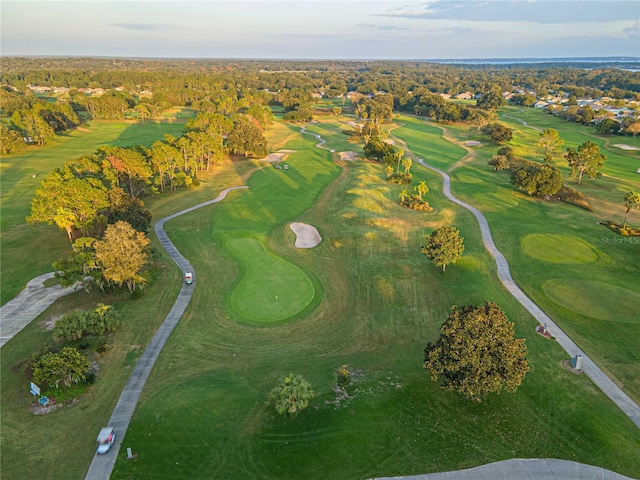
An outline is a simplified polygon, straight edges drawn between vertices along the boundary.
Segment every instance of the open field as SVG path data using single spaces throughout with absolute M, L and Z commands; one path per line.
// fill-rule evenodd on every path
M 617 471 L 637 472 L 635 456 L 615 450 L 614 445 L 637 446 L 640 439 L 636 428 L 582 377 L 573 376 L 559 366 L 564 355 L 556 345 L 533 334 L 535 323 L 496 283 L 493 263 L 479 241 L 477 227 L 470 214 L 451 205 L 438 192 L 440 181 L 414 166 L 415 181 L 425 178 L 433 189 L 429 196 L 436 213 L 426 216 L 397 207 L 397 190 L 384 181 L 381 167 L 360 162 L 349 166 L 316 198 L 292 197 L 297 208 L 309 207 L 299 220 L 320 227 L 324 240 L 318 247 L 304 252 L 294 248 L 279 201 L 282 192 L 305 190 L 281 179 L 281 172 L 263 169 L 247 181 L 252 189 L 206 212 L 197 212 L 170 222 L 167 229 L 194 264 L 200 278 L 192 305 L 167 346 L 146 389 L 125 442 L 140 454 L 135 461 L 119 460 L 115 478 L 150 478 L 160 474 L 177 478 L 355 478 L 445 470 L 515 456 L 561 456 L 603 465 L 615 451 Z M 451 304 L 479 303 L 486 299 L 494 299 L 516 323 L 518 335 L 527 337 L 532 371 L 517 395 L 502 394 L 478 405 L 442 391 L 428 380 L 421 366 L 421 353 L 427 341 L 434 340 Z M 271 221 L 275 222 L 265 240 L 271 251 L 317 277 L 324 291 L 324 300 L 309 314 L 292 322 L 260 329 L 234 321 L 232 310 L 223 307 L 243 273 L 218 237 L 250 235 L 248 219 L 263 231 Z M 317 395 L 310 409 L 294 419 L 279 418 L 266 403 L 266 395 L 279 375 L 291 371 L 300 373 L 311 382 Z M 420 243 L 434 226 L 451 221 L 462 229 L 467 247 L 463 259 L 443 276 L 418 253 Z M 332 389 L 335 367 L 347 363 L 357 381 L 350 390 L 353 397 L 339 401 Z M 280 146 L 314 157 L 313 139 L 302 138 Z M 324 132 L 330 149 L 344 138 Z M 627 433 L 615 438 L 622 432 L 605 425 L 617 421 Z M 274 187 L 257 195 L 263 180 Z M 456 148 L 449 148 L 448 153 L 455 159 Z
M 628 323 L 637 316 L 638 308 L 626 309 L 619 303 L 620 295 L 599 296 L 598 283 L 580 283 L 585 289 L 580 292 L 578 298 L 559 303 L 546 294 L 543 286 L 548 280 L 568 293 L 572 284 L 596 280 L 608 285 L 608 289 L 622 288 L 639 293 L 640 263 L 640 241 L 615 235 L 596 223 L 602 220 L 621 220 L 624 213 L 623 198 L 626 191 L 640 189 L 640 176 L 625 167 L 636 158 L 638 152 L 608 151 L 603 178 L 596 180 L 584 179 L 579 187 L 574 179 L 567 179 L 569 170 L 563 162 L 561 153 L 556 154 L 556 164 L 563 172 L 566 184 L 586 194 L 593 209 L 593 213 L 572 205 L 535 199 L 513 189 L 508 173 L 494 171 L 487 163 L 499 147 L 487 143 L 474 149 L 471 157 L 457 164 L 447 155 L 434 155 L 432 146 L 437 140 L 436 127 L 427 125 L 420 119 L 405 116 L 400 121 L 406 126 L 393 130 L 393 134 L 407 141 L 414 154 L 442 169 L 449 170 L 452 177 L 452 193 L 480 209 L 488 219 L 497 245 L 511 263 L 513 276 L 526 293 L 568 333 L 636 402 L 640 401 L 639 361 L 635 339 L 640 337 L 640 326 Z M 517 109 L 509 108 L 509 115 L 521 117 L 530 125 L 543 129 L 550 126 L 559 130 L 561 138 L 567 138 L 566 146 L 576 146 L 588 139 L 604 145 L 609 139 L 593 138 L 593 129 L 562 121 L 529 108 L 524 116 Z M 515 129 L 513 145 L 517 155 L 541 162 L 542 153 L 535 147 L 539 132 L 524 126 L 512 118 L 500 118 Z M 615 312 L 616 322 L 605 321 L 565 308 L 590 296 L 603 299 L 600 309 Z M 473 128 L 446 126 L 446 133 L 455 142 L 462 143 L 470 138 L 482 138 Z M 631 225 L 640 223 L 637 213 L 629 218 Z M 613 170 L 618 176 L 609 175 Z
M 127 146 L 141 144 L 149 147 L 155 140 L 161 139 L 166 132 L 178 136 L 182 133 L 183 123 L 153 122 L 137 123 L 108 121 L 95 121 L 83 129 L 72 132 L 68 136 L 59 138 L 49 146 L 30 149 L 19 154 L 4 156 L 2 160 L 2 188 L 0 194 L 2 205 L 2 213 L 0 223 L 0 239 L 2 246 L 0 257 L 2 268 L 1 278 L 2 290 L 0 297 L 0 303 L 4 304 L 18 293 L 30 279 L 40 274 L 51 271 L 51 263 L 62 256 L 69 247 L 68 241 L 64 235 L 60 235 L 56 226 L 37 225 L 31 226 L 26 224 L 25 217 L 30 214 L 31 200 L 35 191 L 48 173 L 68 160 L 92 153 L 100 146 L 105 145 Z
M 368 162 L 347 162 L 341 169 L 332 160 L 332 153 L 314 148 L 315 138 L 299 134 L 299 128 L 278 122 L 269 133 L 271 150 L 291 149 L 286 173 L 258 161 L 225 161 L 200 178 L 203 187 L 148 200 L 155 219 L 215 196 L 221 188 L 243 184 L 250 186 L 222 202 L 172 220 L 165 228 L 176 245 L 194 265 L 198 280 L 192 303 L 167 344 L 150 377 L 124 441 L 139 457 L 128 461 L 122 451 L 112 478 L 362 478 L 450 470 L 513 457 L 555 457 L 597 465 L 631 476 L 640 474 L 640 432 L 586 377 L 571 374 L 560 365 L 566 356 L 557 344 L 533 333 L 537 324 L 497 281 L 494 263 L 482 245 L 474 217 L 442 197 L 440 178 L 413 163 L 414 184 L 425 179 L 432 191 L 426 196 L 435 211 L 427 215 L 398 207 L 399 186 L 386 183 L 382 167 Z M 101 359 L 101 372 L 90 393 L 76 405 L 41 417 L 28 413 L 29 394 L 21 382 L 19 363 L 51 338 L 41 321 L 77 306 L 91 306 L 104 299 L 81 293 L 59 301 L 0 351 L 2 362 L 2 478 L 24 478 L 24 451 L 33 452 L 28 470 L 35 476 L 58 479 L 81 478 L 94 454 L 96 433 L 107 420 L 132 366 L 177 294 L 181 279 L 176 267 L 160 253 L 160 271 L 145 296 L 135 301 L 113 299 L 125 326 L 108 341 L 113 346 Z M 546 208 L 511 189 L 504 177 L 487 170 L 483 147 L 476 158 L 453 172 L 453 191 L 464 199 L 488 198 L 497 243 L 519 267 L 513 269 L 532 284 L 543 273 L 551 270 L 567 289 L 572 273 L 597 267 L 597 280 L 616 287 L 633 284 L 628 254 L 610 255 L 578 228 L 562 231 L 550 221 L 535 220 L 527 229 L 517 212 L 526 207 L 523 219 Z M 526 338 L 531 369 L 518 393 L 490 397 L 482 403 L 469 402 L 439 388 L 422 368 L 422 351 L 427 342 L 435 340 L 451 306 L 485 301 L 494 300 L 515 324 L 516 335 Z M 242 281 L 250 278 L 247 262 L 257 269 L 269 268 L 269 262 L 288 263 L 307 277 L 316 296 L 296 314 L 289 303 L 263 313 L 257 301 L 251 311 L 276 320 L 265 327 L 246 322 L 234 307 L 234 295 L 244 295 Z M 588 244 L 598 259 L 594 260 L 584 251 L 566 273 L 520 252 L 521 237 L 527 234 L 566 235 Z M 408 117 L 400 119 L 407 126 L 394 130 L 416 154 L 444 169 L 460 160 L 467 152 L 440 138 L 440 130 Z M 281 418 L 265 400 L 279 375 L 298 372 L 311 382 L 316 395 L 309 409 L 294 418 Z M 420 254 L 420 246 L 432 229 L 448 222 L 458 227 L 465 238 L 465 254 L 443 274 Z M 289 222 L 300 221 L 317 227 L 324 239 L 315 249 L 296 249 Z M 327 147 L 342 151 L 347 138 L 328 121 L 307 128 L 327 139 Z M 348 398 L 339 398 L 333 390 L 336 368 L 347 363 L 353 379 Z M 617 348 L 596 336 L 592 340 L 609 355 L 631 352 L 633 338 L 620 338 Z M 286 288 L 301 298 L 309 292 L 304 283 Z M 554 205 L 573 223 L 573 205 Z M 606 319 L 614 330 L 620 323 Z M 613 274 L 604 277 L 605 265 Z

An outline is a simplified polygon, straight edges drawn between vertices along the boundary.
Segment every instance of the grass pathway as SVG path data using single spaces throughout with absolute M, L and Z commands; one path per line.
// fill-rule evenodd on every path
M 169 220 L 200 208 L 222 201 L 230 191 L 249 187 L 242 186 L 223 189 L 217 198 L 191 207 L 163 218 L 154 225 L 154 229 L 163 247 L 183 272 L 194 272 L 193 284 L 189 285 L 183 283 L 178 299 L 152 339 L 137 363 L 123 390 L 107 426 L 113 427 L 116 436 L 116 440 L 109 453 L 102 455 L 95 454 L 85 479 L 88 480 L 109 479 L 118 456 L 122 442 L 140 396 L 151 371 L 161 351 L 183 314 L 191 299 L 196 283 L 195 273 L 190 263 L 180 253 L 170 240 L 164 230 L 164 224 Z
M 507 289 L 541 324 L 545 324 L 551 334 L 571 357 L 578 355 L 582 355 L 582 371 L 640 428 L 640 407 L 634 402 L 614 383 L 601 370 L 557 325 L 554 321 L 543 312 L 520 288 L 512 278 L 507 260 L 497 248 L 493 240 L 488 222 L 482 213 L 474 207 L 458 199 L 451 194 L 450 187 L 450 178 L 447 173 L 425 163 L 422 158 L 417 160 L 420 164 L 434 171 L 443 177 L 443 193 L 448 199 L 472 212 L 478 221 L 480 226 L 483 243 L 496 262 L 499 279 Z

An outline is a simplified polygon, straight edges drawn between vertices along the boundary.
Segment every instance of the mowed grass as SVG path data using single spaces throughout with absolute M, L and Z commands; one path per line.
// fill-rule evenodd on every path
M 568 179 L 569 170 L 559 152 L 553 160 L 563 173 L 565 184 L 586 194 L 593 209 L 592 213 L 573 205 L 533 198 L 512 188 L 509 173 L 495 172 L 487 163 L 499 147 L 488 143 L 473 127 L 449 125 L 444 128 L 447 138 L 458 144 L 470 139 L 482 140 L 483 146 L 470 149 L 472 153 L 461 162 L 436 156 L 427 159 L 425 149 L 437 140 L 438 130 L 412 117 L 401 117 L 404 126 L 393 131 L 394 135 L 406 140 L 414 154 L 449 172 L 452 178 L 452 192 L 461 199 L 480 209 L 488 219 L 496 244 L 508 259 L 514 278 L 521 287 L 586 353 L 590 355 L 603 370 L 636 401 L 640 401 L 640 359 L 637 340 L 640 336 L 640 326 L 631 319 L 638 318 L 638 310 L 625 308 L 626 303 L 620 303 L 620 295 L 603 295 L 598 282 L 640 293 L 640 242 L 611 233 L 597 222 L 610 219 L 621 221 L 624 214 L 623 198 L 626 191 L 640 189 L 640 175 L 623 172 L 624 166 L 635 161 L 636 152 L 605 150 L 608 157 L 603 178 L 596 180 L 584 179 L 579 187 L 574 179 Z M 556 128 L 567 142 L 565 146 L 576 146 L 589 139 L 600 143 L 622 143 L 635 144 L 630 137 L 616 137 L 596 138 L 594 129 L 563 121 L 534 109 L 519 110 L 510 106 L 500 112 L 525 120 L 528 124 L 541 130 L 548 127 Z M 506 118 L 501 114 L 500 120 L 515 129 L 512 145 L 517 155 L 533 161 L 542 161 L 542 153 L 536 146 L 540 131 L 524 126 L 514 118 Z M 614 312 L 615 321 L 599 319 L 583 308 L 570 308 L 581 302 L 580 296 L 587 305 L 592 297 L 601 299 L 599 310 Z M 552 298 L 543 287 L 551 279 L 574 292 L 559 304 L 557 294 Z M 632 225 L 640 223 L 640 215 L 631 213 L 628 220 Z M 578 263 L 566 263 L 571 258 L 578 259 Z M 573 286 L 582 286 L 579 295 Z M 609 173 L 617 170 L 615 178 Z
M 0 194 L 2 213 L 0 220 L 0 240 L 2 244 L 0 259 L 2 267 L 0 303 L 4 304 L 18 293 L 32 277 L 52 270 L 51 263 L 62 256 L 70 247 L 65 233 L 58 231 L 57 226 L 27 225 L 25 219 L 30 213 L 31 201 L 45 176 L 56 167 L 60 167 L 68 160 L 93 153 L 98 147 L 105 145 L 127 146 L 141 144 L 148 147 L 168 133 L 178 136 L 182 133 L 183 123 L 149 122 L 141 123 L 96 121 L 81 129 L 59 138 L 50 145 L 40 148 L 34 148 L 16 155 L 10 155 L 2 157 L 2 188 Z
M 290 162 L 298 178 L 286 180 L 282 172 L 269 168 L 257 170 L 246 182 L 252 189 L 233 193 L 229 200 L 176 219 L 167 226 L 173 240 L 194 264 L 199 280 L 191 304 L 152 372 L 124 441 L 139 456 L 134 460 L 118 459 L 113 478 L 275 478 L 365 478 L 422 473 L 462 468 L 513 457 L 545 457 L 564 458 L 601 466 L 633 476 L 640 472 L 640 432 L 586 377 L 571 374 L 560 365 L 566 355 L 557 344 L 534 334 L 536 323 L 497 282 L 494 263 L 482 245 L 474 216 L 447 201 L 441 194 L 442 182 L 430 172 L 414 165 L 414 181 L 426 180 L 431 188 L 428 198 L 435 210 L 430 214 L 409 211 L 396 205 L 400 187 L 387 184 L 382 167 L 364 162 L 348 163 L 338 177 L 327 154 L 313 148 L 312 137 L 296 136 L 285 146 L 297 152 Z M 531 369 L 518 393 L 490 397 L 483 403 L 469 402 L 439 388 L 422 368 L 422 352 L 426 343 L 436 339 L 452 305 L 476 304 L 494 299 L 514 322 L 517 336 L 526 338 Z M 224 242 L 253 235 L 265 231 L 264 247 L 316 278 L 323 292 L 322 302 L 298 320 L 260 328 L 238 321 L 225 305 L 244 273 Z M 316 396 L 308 410 L 293 418 L 279 417 L 265 399 L 279 376 L 291 372 L 299 373 L 312 383 Z M 419 253 L 421 243 L 436 226 L 451 223 L 462 229 L 466 247 L 463 258 L 443 275 Z M 294 219 L 318 226 L 324 242 L 309 251 L 296 249 L 286 224 Z M 348 398 L 340 400 L 333 390 L 336 368 L 346 363 L 353 375 Z M 328 138 L 328 147 L 343 140 L 337 134 Z M 443 152 L 455 161 L 454 148 Z M 306 192 L 318 180 L 322 188 Z
M 0 469 L 3 479 L 23 479 L 27 475 L 56 479 L 83 478 L 95 453 L 97 432 L 107 423 L 129 375 L 150 339 L 173 305 L 181 287 L 181 273 L 152 235 L 152 246 L 155 250 L 154 263 L 156 273 L 144 296 L 134 301 L 123 295 L 119 297 L 103 296 L 96 293 L 89 295 L 82 291 L 60 299 L 0 349 L 1 381 L 0 389 L 2 413 L 0 420 L 0 442 L 2 446 Z M 87 351 L 94 351 L 99 342 L 105 340 L 109 346 L 107 352 L 97 357 L 93 354 L 92 360 L 97 361 L 100 367 L 96 382 L 78 402 L 46 415 L 33 415 L 29 409 L 35 400 L 29 393 L 29 378 L 23 375 L 25 362 L 32 353 L 39 352 L 43 344 L 56 345 L 51 332 L 46 326 L 47 322 L 78 309 L 93 309 L 98 303 L 111 304 L 120 313 L 122 324 L 115 334 L 91 340 Z M 227 160 L 200 175 L 201 187 L 193 190 L 182 190 L 144 199 L 156 219 L 197 203 L 215 198 L 223 187 L 242 185 L 242 177 L 257 167 L 250 160 L 233 162 Z M 31 452 L 32 464 L 25 466 L 24 459 L 25 451 Z M 51 236 L 64 236 L 64 232 L 51 228 Z
M 313 284 L 304 271 L 282 258 L 267 251 L 263 243 L 257 239 L 246 237 L 230 239 L 225 246 L 233 255 L 237 263 L 243 267 L 244 273 L 241 280 L 235 287 L 227 305 L 240 317 L 251 323 L 259 324 L 269 324 L 283 321 L 301 312 L 313 299 L 316 293 Z

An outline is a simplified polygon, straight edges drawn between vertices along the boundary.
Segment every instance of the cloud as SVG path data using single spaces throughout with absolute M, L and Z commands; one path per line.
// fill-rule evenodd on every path
M 404 27 L 397 26 L 391 25 L 386 25 L 364 24 L 358 24 L 357 26 L 359 27 L 370 28 L 376 29 L 382 31 L 393 31 L 408 30 L 408 28 Z
M 638 20 L 630 27 L 623 29 L 623 32 L 628 35 L 629 40 L 638 41 L 640 40 L 640 20 Z
M 163 24 L 156 24 L 134 23 L 115 23 L 111 25 L 129 30 L 142 31 L 154 31 L 175 30 L 179 28 L 177 25 Z
M 402 8 L 392 9 L 378 16 L 395 17 L 411 19 L 485 21 L 502 21 L 506 22 L 523 21 L 545 24 L 617 21 L 638 18 L 638 5 L 636 1 L 617 0 L 609 1 L 592 1 L 578 0 L 574 1 L 560 0 L 518 1 L 503 0 L 479 2 L 475 1 L 443 0 L 436 0 L 418 7 L 408 5 Z

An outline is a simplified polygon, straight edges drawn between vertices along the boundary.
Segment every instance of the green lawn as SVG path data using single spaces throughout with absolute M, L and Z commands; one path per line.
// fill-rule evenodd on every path
M 498 284 L 494 263 L 482 245 L 476 221 L 472 214 L 443 198 L 441 178 L 413 163 L 414 182 L 427 181 L 433 213 L 414 212 L 397 206 L 401 186 L 388 184 L 381 166 L 366 162 L 332 163 L 330 152 L 316 149 L 314 137 L 298 134 L 299 128 L 277 122 L 271 134 L 278 148 L 295 150 L 287 160 L 292 168 L 285 172 L 256 161 L 225 161 L 201 177 L 201 188 L 148 199 L 155 219 L 216 196 L 222 188 L 245 184 L 251 189 L 232 192 L 226 200 L 174 219 L 165 226 L 175 244 L 194 266 L 198 279 L 191 304 L 167 344 L 149 378 L 129 428 L 112 479 L 368 478 L 459 469 L 513 457 L 554 457 L 599 465 L 633 477 L 640 473 L 640 430 L 583 376 L 575 376 L 560 366 L 566 355 L 557 344 L 533 333 L 537 322 Z M 123 318 L 123 328 L 110 338 L 111 349 L 100 358 L 101 370 L 96 383 L 78 404 L 41 417 L 29 414 L 30 396 L 20 374 L 23 360 L 51 337 L 41 321 L 79 306 L 95 304 L 100 298 L 80 293 L 58 302 L 2 349 L 2 477 L 8 479 L 24 478 L 24 452 L 29 451 L 31 474 L 52 479 L 82 478 L 91 460 L 98 430 L 105 424 L 133 365 L 175 298 L 181 283 L 177 266 L 160 253 L 156 278 L 145 296 L 138 300 L 112 299 Z M 422 352 L 427 342 L 434 341 L 452 305 L 476 304 L 493 299 L 515 324 L 516 336 L 526 338 L 531 370 L 517 393 L 492 396 L 482 403 L 468 402 L 432 383 L 422 367 Z M 243 320 L 232 304 L 250 267 L 265 268 L 265 257 L 278 266 L 285 263 L 302 272 L 312 285 L 315 299 L 289 320 L 256 326 Z M 563 232 L 539 221 L 520 232 L 524 220 L 512 220 L 534 201 L 512 191 L 503 177 L 478 167 L 464 172 L 470 182 L 454 182 L 455 194 L 489 193 L 496 214 L 512 215 L 496 237 L 509 233 L 525 267 L 535 261 L 520 252 L 520 238 L 529 233 L 573 235 L 592 246 L 599 258 L 594 262 L 559 266 L 577 271 L 607 262 L 611 268 L 628 257 L 614 257 L 577 231 Z M 298 372 L 311 382 L 316 395 L 309 409 L 294 418 L 279 417 L 265 399 L 280 375 Z M 450 223 L 460 228 L 466 247 L 462 259 L 443 274 L 420 254 L 420 246 L 435 227 Z M 444 167 L 460 160 L 467 152 L 442 139 L 437 128 L 407 120 L 407 144 L 427 161 L 427 153 Z M 288 222 L 306 222 L 318 227 L 324 240 L 314 249 L 297 249 Z M 347 363 L 353 379 L 348 398 L 339 398 L 333 390 L 336 368 Z M 346 138 L 337 127 L 322 126 L 329 148 L 340 150 Z M 135 460 L 125 460 L 127 446 L 139 455 Z M 628 337 L 619 341 L 624 350 L 632 342 Z M 619 286 L 609 277 L 596 280 Z M 265 306 L 256 298 L 254 312 Z M 531 274 L 551 269 L 548 263 Z
M 208 210 L 173 220 L 167 229 L 197 269 L 199 281 L 190 310 L 178 326 L 150 378 L 125 441 L 139 454 L 135 462 L 119 458 L 114 478 L 367 478 L 461 468 L 512 457 L 559 457 L 601 465 L 632 475 L 640 471 L 640 464 L 633 452 L 640 444 L 638 429 L 583 377 L 572 375 L 559 365 L 566 355 L 557 345 L 534 334 L 535 323 L 497 282 L 494 264 L 482 246 L 475 218 L 442 197 L 440 180 L 416 165 L 413 170 L 415 182 L 426 179 L 432 189 L 428 199 L 435 208 L 433 215 L 411 212 L 396 205 L 400 187 L 387 184 L 380 166 L 359 162 L 347 165 L 342 175 L 328 184 L 320 195 L 296 196 L 290 206 L 300 218 L 285 216 L 281 199 L 301 191 L 274 169 L 259 170 L 247 182 L 252 188 Z M 478 405 L 438 389 L 421 367 L 422 348 L 435 337 L 452 304 L 479 303 L 488 299 L 496 301 L 516 324 L 517 335 L 526 337 L 532 369 L 517 395 L 497 395 Z M 222 239 L 245 237 L 257 229 L 268 232 L 265 242 L 270 251 L 318 278 L 325 298 L 302 319 L 269 327 L 256 327 L 237 321 L 225 302 L 234 295 L 243 271 Z M 278 376 L 289 371 L 301 374 L 311 382 L 317 395 L 309 409 L 293 419 L 280 418 L 265 400 Z M 451 221 L 461 229 L 467 247 L 461 260 L 443 275 L 419 254 L 419 245 L 434 227 Z M 307 252 L 295 249 L 286 223 L 296 218 L 321 228 L 324 242 Z M 314 163 L 312 170 L 332 165 L 309 146 L 313 139 L 305 136 L 280 147 L 298 151 L 297 161 Z M 333 391 L 335 367 L 347 363 L 355 380 L 348 399 L 339 401 Z M 443 145 L 442 157 L 455 161 L 462 150 Z M 336 132 L 327 136 L 329 149 L 345 140 Z M 422 142 L 432 148 L 435 138 Z
M 640 242 L 618 236 L 596 223 L 602 220 L 621 220 L 624 213 L 623 203 L 624 191 L 640 189 L 640 176 L 634 174 L 622 175 L 621 166 L 633 161 L 638 152 L 628 151 L 606 152 L 609 157 L 604 168 L 604 177 L 598 180 L 585 180 L 579 187 L 574 179 L 567 179 L 569 169 L 562 162 L 562 154 L 556 154 L 556 162 L 563 172 L 566 184 L 586 194 L 593 208 L 593 213 L 572 205 L 535 199 L 513 189 L 507 173 L 495 172 L 487 163 L 498 149 L 466 126 L 446 126 L 447 135 L 457 144 L 470 139 L 482 140 L 483 146 L 472 148 L 472 156 L 459 163 L 446 157 L 429 156 L 428 147 L 437 141 L 438 129 L 412 117 L 403 117 L 400 122 L 406 126 L 394 130 L 393 134 L 407 141 L 414 154 L 445 170 L 449 170 L 452 177 L 452 192 L 461 199 L 479 208 L 488 219 L 496 244 L 509 260 L 513 276 L 524 291 L 548 314 L 636 401 L 640 401 L 640 379 L 636 338 L 640 338 L 640 326 L 630 320 L 637 317 L 638 309 L 624 307 L 627 303 L 620 303 L 620 288 L 640 294 L 640 263 Z M 537 110 L 507 108 L 508 115 L 519 118 L 540 129 L 550 127 L 558 129 L 567 146 L 575 146 L 587 140 L 612 143 L 638 144 L 629 137 L 594 138 L 595 129 L 562 121 Z M 513 144 L 516 154 L 534 161 L 542 161 L 542 152 L 535 147 L 539 132 L 514 120 L 500 117 L 515 130 Z M 599 310 L 615 312 L 616 322 L 605 321 L 581 308 L 566 308 L 583 302 L 587 304 L 592 297 L 601 299 Z M 558 303 L 559 294 L 548 295 L 551 285 L 562 285 L 561 291 L 572 297 Z M 629 215 L 631 225 L 640 223 L 640 215 Z M 607 291 L 619 291 L 617 295 L 602 295 L 602 287 Z M 613 169 L 619 176 L 609 176 Z
M 92 153 L 101 145 L 117 145 L 126 146 L 142 144 L 148 147 L 166 133 L 180 136 L 183 127 L 183 123 L 155 122 L 136 123 L 124 122 L 94 121 L 85 128 L 71 132 L 68 136 L 60 137 L 50 145 L 38 148 L 32 148 L 19 154 L 4 156 L 2 160 L 2 188 L 0 194 L 2 213 L 0 217 L 0 241 L 2 245 L 0 256 L 2 271 L 0 279 L 2 286 L 0 303 L 4 304 L 18 293 L 30 279 L 38 275 L 52 270 L 51 263 L 62 256 L 70 247 L 65 235 L 59 233 L 57 227 L 43 225 L 31 226 L 26 224 L 25 219 L 30 214 L 31 200 L 35 192 L 47 174 L 55 168 L 60 167 L 68 160 Z

